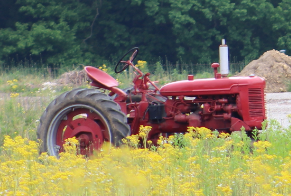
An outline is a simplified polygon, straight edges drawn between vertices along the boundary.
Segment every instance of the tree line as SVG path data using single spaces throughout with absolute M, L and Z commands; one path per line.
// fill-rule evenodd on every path
M 10 0 L 8 1 L 0 1 L 0 62 L 7 63 L 13 59 L 18 62 L 27 59 L 35 59 L 45 63 L 59 63 L 63 65 L 80 64 L 92 64 L 99 63 L 105 60 L 114 62 L 124 53 L 131 48 L 136 46 L 140 48 L 139 58 L 148 62 L 167 61 L 174 63 L 180 61 L 188 63 L 211 62 L 218 60 L 218 47 L 224 37 L 229 47 L 230 61 L 237 61 L 249 60 L 257 58 L 267 50 L 276 49 L 286 49 L 287 55 L 291 48 L 291 0 L 122 0 Z

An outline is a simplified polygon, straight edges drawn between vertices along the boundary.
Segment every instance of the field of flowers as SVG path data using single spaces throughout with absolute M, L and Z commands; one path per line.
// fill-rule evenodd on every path
M 0 160 L 0 195 L 286 195 L 291 194 L 291 134 L 291 130 L 279 131 L 276 122 L 272 122 L 268 129 L 260 135 L 260 141 L 253 143 L 244 132 L 238 132 L 231 135 L 221 134 L 218 138 L 216 133 L 204 128 L 196 128 L 190 127 L 186 135 L 176 135 L 169 138 L 160 138 L 158 147 L 149 145 L 149 148 L 137 148 L 137 137 L 144 138 L 150 127 L 141 127 L 139 136 L 131 136 L 124 140 L 125 144 L 122 148 L 113 148 L 106 144 L 100 152 L 96 152 L 94 157 L 87 159 L 75 154 L 77 145 L 76 139 L 68 139 L 66 147 L 66 152 L 61 154 L 59 159 L 45 154 L 38 155 L 38 143 L 19 136 L 12 138 L 6 135 L 1 149 Z

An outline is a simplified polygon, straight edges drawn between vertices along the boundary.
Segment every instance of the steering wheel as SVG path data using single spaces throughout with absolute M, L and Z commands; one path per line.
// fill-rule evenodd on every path
M 137 47 L 135 47 L 131 49 L 124 55 L 122 57 L 118 62 L 115 67 L 115 73 L 119 73 L 125 70 L 133 61 L 136 57 L 139 51 L 139 48 Z M 132 54 L 131 55 L 127 61 L 123 60 L 124 58 L 128 56 L 128 54 Z

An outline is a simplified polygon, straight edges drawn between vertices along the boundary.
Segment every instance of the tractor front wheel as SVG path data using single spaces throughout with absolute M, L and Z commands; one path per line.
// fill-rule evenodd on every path
M 74 89 L 74 90 L 64 93 L 51 102 L 44 112 L 40 119 L 40 122 L 37 129 L 38 138 L 42 141 L 41 146 L 41 152 L 47 152 L 53 156 L 58 156 L 60 152 L 64 151 L 63 145 L 65 144 L 66 139 L 74 137 L 79 140 L 78 151 L 77 153 L 88 156 L 92 155 L 94 149 L 100 149 L 104 141 L 109 142 L 116 146 L 121 145 L 121 139 L 129 135 L 130 131 L 125 114 L 121 112 L 120 106 L 109 98 L 106 94 L 100 92 L 94 89 Z

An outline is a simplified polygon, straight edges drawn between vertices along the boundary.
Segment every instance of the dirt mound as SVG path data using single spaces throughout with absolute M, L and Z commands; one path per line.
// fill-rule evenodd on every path
M 87 80 L 88 79 L 86 74 L 85 70 L 81 70 L 83 71 L 73 71 L 67 72 L 61 75 L 57 82 L 57 83 L 65 85 L 80 85 L 84 84 Z
M 287 91 L 287 84 L 291 82 L 291 57 L 285 54 L 275 50 L 272 50 L 265 52 L 260 58 L 249 63 L 238 75 L 239 76 L 249 76 L 250 74 L 254 74 L 258 76 L 263 77 L 266 81 L 266 85 L 265 92 L 270 93 L 283 92 Z

